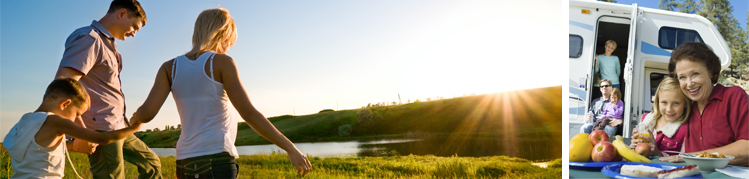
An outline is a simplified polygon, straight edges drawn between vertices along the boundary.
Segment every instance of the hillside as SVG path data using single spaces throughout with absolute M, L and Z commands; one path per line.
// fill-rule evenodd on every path
M 490 137 L 525 138 L 561 138 L 562 126 L 562 86 L 549 87 L 512 91 L 411 103 L 398 105 L 365 107 L 359 109 L 335 111 L 325 111 L 320 113 L 300 116 L 293 116 L 287 115 L 268 118 L 281 132 L 294 142 L 332 141 L 366 139 L 364 138 L 386 138 L 410 136 L 449 135 L 478 135 Z M 139 136 L 149 147 L 169 147 L 176 142 L 181 130 L 172 130 L 146 133 Z M 270 142 L 262 138 L 247 125 L 242 122 L 238 128 L 237 145 L 269 144 Z

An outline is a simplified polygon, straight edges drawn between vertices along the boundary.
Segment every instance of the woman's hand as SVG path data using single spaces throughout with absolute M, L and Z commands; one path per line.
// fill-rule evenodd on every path
M 306 156 L 298 150 L 296 148 L 295 151 L 289 152 L 287 152 L 290 160 L 297 170 L 297 173 L 302 175 L 303 176 L 310 172 L 311 168 L 311 164 Z

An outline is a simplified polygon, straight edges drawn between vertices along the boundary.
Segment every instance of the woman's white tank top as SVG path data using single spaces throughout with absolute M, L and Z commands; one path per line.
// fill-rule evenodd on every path
M 238 155 L 234 144 L 237 133 L 238 114 L 230 102 L 222 84 L 214 80 L 213 73 L 213 60 L 214 52 L 205 52 L 194 60 L 190 60 L 184 54 L 174 59 L 172 71 L 172 83 L 171 90 L 179 113 L 182 126 L 182 131 L 176 147 L 176 159 L 179 160 L 193 157 L 226 152 L 238 159 Z M 210 65 L 210 76 L 206 75 L 205 70 L 205 65 Z M 205 63 L 210 60 L 208 64 Z

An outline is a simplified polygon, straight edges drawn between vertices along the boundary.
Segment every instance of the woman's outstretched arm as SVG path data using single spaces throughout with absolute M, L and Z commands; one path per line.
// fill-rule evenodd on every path
M 147 98 L 143 104 L 137 109 L 130 120 L 131 124 L 137 121 L 144 123 L 150 122 L 153 119 L 160 109 L 168 96 L 171 90 L 171 81 L 169 76 L 171 69 L 171 65 L 174 59 L 172 59 L 162 64 L 158 71 L 152 88 Z
M 241 82 L 236 65 L 231 57 L 223 54 L 216 54 L 214 58 L 214 69 L 218 75 L 216 75 L 216 80 L 222 83 L 232 104 L 237 110 L 246 123 L 261 136 L 275 144 L 286 151 L 292 163 L 297 169 L 297 173 L 304 175 L 310 171 L 311 165 L 307 158 L 296 148 L 294 144 L 275 128 L 273 124 L 258 111 L 252 104 Z

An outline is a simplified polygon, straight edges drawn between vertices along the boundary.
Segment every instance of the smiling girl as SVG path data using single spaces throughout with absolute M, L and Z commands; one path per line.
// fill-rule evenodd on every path
M 679 87 L 679 83 L 675 78 L 666 77 L 659 85 L 654 98 L 653 112 L 646 115 L 638 127 L 633 133 L 632 147 L 646 140 L 650 146 L 653 155 L 664 156 L 676 155 L 679 153 L 670 153 L 661 151 L 683 151 L 684 140 L 688 131 L 688 125 L 682 125 L 689 120 L 691 100 L 682 93 Z M 646 131 L 650 134 L 655 133 L 655 139 L 650 136 L 642 135 L 638 131 Z

